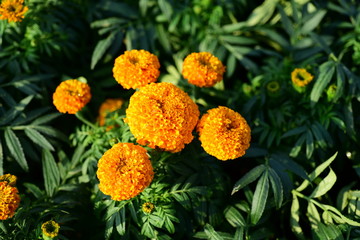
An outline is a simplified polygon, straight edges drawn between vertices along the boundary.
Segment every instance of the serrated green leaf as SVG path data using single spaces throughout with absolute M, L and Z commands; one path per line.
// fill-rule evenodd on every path
M 256 224 L 260 219 L 262 215 L 266 205 L 269 188 L 268 171 L 264 171 L 257 184 L 253 198 L 251 207 L 251 211 L 250 215 L 252 224 Z
M 319 223 L 319 227 L 315 232 L 320 239 L 329 240 L 342 240 L 345 238 L 343 238 L 341 230 L 336 226 L 332 224 L 326 225 Z
M 341 64 L 338 64 L 336 67 L 336 75 L 337 80 L 335 96 L 334 95 L 333 102 L 339 101 L 338 100 L 342 95 L 344 90 L 345 82 L 345 75 L 342 67 Z
M 316 124 L 312 124 L 311 127 L 312 132 L 315 137 L 315 138 L 317 142 L 320 146 L 320 147 L 324 149 L 327 145 L 325 140 L 321 131 L 324 129 L 319 129 L 317 125 Z
M 282 6 L 278 5 L 277 8 L 281 16 L 281 22 L 283 26 L 283 29 L 287 32 L 289 36 L 294 36 L 294 32 L 295 32 L 293 25 L 291 21 L 285 12 Z
M 51 113 L 37 118 L 30 124 L 33 125 L 41 125 L 45 123 L 47 123 L 58 117 L 62 115 L 61 113 Z
M 299 212 L 300 207 L 299 202 L 297 197 L 293 192 L 292 197 L 291 213 L 290 220 L 291 229 L 297 237 L 299 239 L 304 240 L 305 238 L 301 227 L 299 223 L 300 221 L 300 210 Z
M 330 167 L 330 171 L 329 173 L 318 185 L 314 190 L 309 197 L 312 198 L 316 198 L 321 196 L 325 194 L 332 188 L 335 183 L 337 179 L 337 177 L 333 170 Z
M 103 56 L 107 49 L 110 47 L 114 40 L 117 33 L 118 32 L 112 32 L 108 37 L 99 41 L 96 46 L 92 55 L 91 62 L 91 69 L 94 69 L 95 66 L 98 62 Z
M 15 106 L 9 110 L 4 114 L 4 117 L 0 118 L 0 125 L 4 125 L 8 124 L 17 116 L 23 112 L 26 107 L 30 102 L 33 99 L 34 95 L 30 95 L 23 99 Z
M 23 185 L 38 199 L 42 197 L 43 195 L 43 193 L 39 187 L 31 183 L 24 183 Z
M 126 230 L 126 228 L 125 207 L 122 207 L 119 212 L 115 215 L 115 224 L 117 232 L 122 236 L 125 234 Z
M 280 0 L 265 0 L 262 4 L 255 8 L 251 13 L 246 22 L 248 26 L 252 26 L 264 24 L 272 17 L 274 12 L 276 8 L 276 6 L 279 1 Z
M 147 221 L 142 225 L 141 232 L 141 234 L 147 236 L 149 238 L 155 238 L 155 233 L 154 229 L 151 224 Z
M 360 227 L 360 222 L 358 222 L 348 218 L 342 214 L 339 210 L 332 206 L 323 204 L 322 203 L 324 210 L 330 211 L 334 213 L 338 216 L 346 223 L 352 226 Z
M 228 222 L 234 227 L 244 227 L 246 226 L 246 222 L 245 220 L 239 211 L 235 208 L 231 206 L 225 210 L 225 217 Z
M 60 175 L 59 170 L 56 164 L 55 160 L 53 156 L 49 150 L 44 149 L 42 153 L 42 165 L 44 180 L 45 189 L 48 196 L 52 197 L 55 192 L 55 189 L 59 186 L 60 182 Z
M 304 126 L 300 126 L 302 127 L 299 127 L 292 129 L 288 131 L 280 137 L 283 138 L 289 137 L 291 136 L 298 135 L 306 131 L 307 129 L 308 128 Z
M 39 145 L 41 147 L 51 151 L 54 151 L 54 149 L 50 142 L 41 134 L 37 131 L 35 129 L 29 128 L 25 128 L 25 133 L 34 143 Z
M 204 231 L 206 235 L 207 235 L 209 240 L 223 240 L 223 239 L 214 229 L 210 224 L 206 224 L 204 227 Z
M 310 201 L 308 203 L 307 212 L 307 216 L 311 224 L 311 228 L 316 230 L 317 228 L 318 230 L 318 224 L 321 220 L 320 215 L 314 204 Z
M 266 168 L 267 167 L 263 164 L 260 165 L 254 168 L 244 175 L 241 179 L 236 182 L 234 186 L 231 194 L 233 195 L 233 194 L 254 181 L 258 178 L 259 178 Z
M 237 228 L 233 239 L 236 240 L 243 240 L 244 238 L 244 228 L 238 227 L 240 228 Z
M 12 128 L 7 127 L 6 129 L 5 127 L 5 132 L 4 137 L 5 135 L 5 140 L 7 147 L 9 150 L 11 154 L 22 168 L 23 170 L 27 171 L 29 170 L 27 162 L 24 154 L 23 149 L 20 142 L 18 138 L 15 134 L 11 129 Z
M 312 31 L 313 30 L 317 27 L 325 15 L 326 13 L 326 11 L 321 9 L 313 14 L 310 19 L 306 19 L 306 20 L 300 31 L 301 31 L 301 33 L 305 34 Z
M 319 99 L 324 90 L 330 82 L 333 76 L 335 71 L 335 67 L 334 62 L 330 61 L 323 63 L 319 68 L 319 75 L 317 79 L 316 80 L 311 92 L 310 97 L 312 104 L 316 103 Z
M 336 153 L 323 163 L 318 166 L 313 172 L 308 175 L 309 179 L 310 180 L 304 180 L 302 184 L 296 189 L 299 193 L 300 192 L 306 188 L 310 183 L 311 182 L 317 178 L 331 163 L 336 158 L 337 154 L 337 151 Z
M 310 159 L 313 153 L 314 149 L 314 140 L 313 135 L 309 129 L 306 133 L 306 155 L 307 159 Z
M 4 160 L 3 155 L 3 149 L 1 139 L 0 140 L 0 175 L 1 175 L 5 174 L 3 172 L 3 158 Z
M 106 221 L 105 234 L 105 239 L 107 239 L 105 240 L 110 239 L 111 236 L 113 231 L 115 218 L 115 215 L 111 215 L 111 217 Z
M 274 197 L 277 210 L 278 209 L 282 206 L 283 198 L 283 185 L 280 178 L 276 172 L 271 168 L 269 168 L 269 178 L 272 188 L 274 195 Z

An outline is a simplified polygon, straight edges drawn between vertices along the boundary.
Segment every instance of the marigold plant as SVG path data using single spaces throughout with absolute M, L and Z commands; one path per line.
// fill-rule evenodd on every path
M 153 83 L 142 88 L 131 96 L 129 105 L 126 111 L 126 117 L 125 121 L 129 124 L 130 130 L 137 140 L 138 144 L 147 145 L 152 148 L 157 147 L 166 151 L 175 152 L 181 151 L 185 145 L 191 142 L 193 138 L 192 132 L 196 125 L 199 117 L 199 112 L 198 107 L 186 93 L 176 86 L 170 83 Z
M 28 11 L 28 7 L 24 5 L 24 0 L 3 0 L 0 5 L 0 19 L 4 20 L 5 19 L 6 19 L 10 22 L 21 22 L 24 17 L 25 13 Z
M 135 89 L 146 85 L 153 82 L 156 82 L 160 74 L 159 67 L 160 69 L 160 63 L 157 56 L 145 50 L 133 50 L 129 51 L 126 51 L 121 55 L 115 59 L 115 63 L 113 69 L 113 75 L 117 82 L 122 85 L 126 89 Z
M 291 74 L 291 78 L 294 85 L 300 87 L 304 87 L 310 83 L 313 79 L 314 78 L 306 69 L 300 68 L 295 68 Z
M 220 106 L 209 110 L 202 117 L 197 126 L 197 132 L 199 133 L 199 137 L 202 146 L 207 153 L 221 160 L 228 160 L 237 158 L 243 156 L 250 145 L 251 135 L 251 130 L 245 119 L 238 113 L 224 106 Z
M 19 206 L 20 202 L 20 197 L 18 193 L 18 189 L 16 187 L 12 186 L 6 181 L 1 181 L 0 184 L 0 220 L 5 220 L 12 217 Z
M 44 222 L 41 227 L 43 234 L 47 236 L 48 237 L 52 238 L 57 237 L 60 229 L 60 225 L 56 222 L 52 220 L 46 222 Z
M 138 145 L 131 143 L 116 143 L 112 148 L 105 152 L 99 161 L 98 164 L 97 176 L 100 182 L 99 184 L 99 188 L 105 195 L 110 195 L 112 199 L 118 201 L 131 199 L 140 193 L 148 186 L 149 186 L 153 178 L 154 172 L 148 155 L 146 149 Z
M 71 79 L 61 82 L 60 84 L 56 89 L 53 95 L 53 103 L 59 112 L 64 113 L 74 114 L 81 110 L 91 99 L 91 94 L 89 85 L 76 79 Z
M 206 52 L 201 52 L 197 53 L 192 53 L 186 57 L 183 64 L 183 68 L 182 73 L 184 78 L 188 80 L 188 82 L 197 86 L 202 87 L 210 87 L 221 81 L 223 79 L 223 75 L 225 71 L 225 67 L 219 59 L 210 53 Z
M 98 113 L 99 114 L 98 117 L 99 125 L 102 126 L 105 124 L 105 120 L 108 113 L 112 112 L 121 108 L 121 107 L 124 102 L 124 100 L 120 98 L 110 98 L 108 99 L 107 99 L 100 105 Z

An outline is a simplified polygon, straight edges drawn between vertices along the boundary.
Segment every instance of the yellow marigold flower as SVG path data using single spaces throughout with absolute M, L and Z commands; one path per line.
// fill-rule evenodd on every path
M 279 82 L 274 80 L 275 81 L 269 81 L 271 82 L 267 83 L 266 87 L 268 91 L 272 93 L 276 93 L 280 88 L 280 86 Z
M 309 73 L 308 73 L 306 69 L 300 68 L 295 68 L 291 74 L 291 78 L 294 85 L 299 87 L 303 87 L 307 85 L 312 81 L 314 77 Z
M 147 213 L 151 213 L 155 207 L 154 204 L 153 204 L 150 202 L 145 202 L 142 206 L 142 208 L 143 212 Z
M 24 14 L 28 11 L 28 7 L 27 7 L 23 5 L 24 1 L 25 0 L 3 0 L 0 5 L 0 19 L 5 20 L 3 19 L 7 19 L 10 22 L 21 22 L 24 17 Z
M 238 113 L 226 107 L 221 106 L 209 110 L 204 114 L 197 125 L 197 129 L 202 146 L 207 153 L 221 160 L 225 160 L 234 159 L 243 156 L 250 145 L 251 135 L 251 130 L 245 119 Z
M 60 84 L 56 89 L 53 95 L 53 103 L 59 112 L 64 113 L 74 114 L 81 110 L 91 99 L 91 94 L 89 85 L 78 80 L 74 79 L 70 79 L 62 82 Z
M 18 189 L 17 188 L 12 186 L 6 181 L 1 181 L 0 184 L 0 220 L 5 220 L 12 217 L 19 206 L 20 202 L 20 197 L 18 193 Z
M 124 120 L 129 126 L 132 133 L 140 145 L 147 145 L 151 148 L 159 148 L 166 151 L 175 152 L 181 151 L 186 145 L 192 141 L 193 137 L 192 132 L 196 125 L 200 114 L 197 106 L 185 92 L 173 84 L 164 82 L 162 83 L 153 83 L 141 88 L 131 96 L 129 105 L 126 111 L 126 118 Z
M 124 102 L 124 100 L 120 98 L 109 98 L 104 101 L 99 108 L 99 118 L 98 116 L 99 125 L 102 126 L 105 124 L 106 115 L 121 108 L 121 107 Z
M 5 174 L 5 175 L 0 176 L 0 182 L 5 182 L 9 185 L 13 187 L 17 186 L 16 185 L 17 177 L 14 175 L 9 174 Z
M 221 81 L 223 79 L 223 75 L 225 71 L 225 67 L 219 59 L 210 53 L 206 52 L 201 52 L 197 53 L 192 53 L 186 57 L 183 63 L 183 68 L 182 73 L 184 78 L 188 80 L 188 82 L 197 86 L 202 87 L 210 87 Z
M 42 227 L 41 227 L 43 234 L 47 236 L 48 237 L 53 238 L 57 236 L 58 236 L 59 231 L 60 227 L 58 223 L 52 220 L 51 220 L 42 224 Z
M 129 51 L 126 51 L 121 55 L 115 59 L 115 63 L 113 69 L 113 75 L 117 82 L 122 85 L 126 90 L 131 88 L 135 89 L 146 85 L 153 82 L 156 82 L 160 74 L 159 67 L 160 69 L 160 64 L 157 56 L 145 50 L 133 50 Z
M 149 186 L 153 178 L 154 172 L 148 155 L 146 149 L 138 145 L 131 143 L 116 143 L 112 148 L 105 152 L 99 161 L 98 164 L 97 176 L 99 180 L 99 188 L 105 195 L 110 195 L 112 199 L 118 201 L 131 199 L 140 193 L 148 186 Z

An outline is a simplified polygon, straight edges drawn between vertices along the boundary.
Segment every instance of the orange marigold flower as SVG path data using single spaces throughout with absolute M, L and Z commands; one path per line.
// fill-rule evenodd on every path
M 60 225 L 56 222 L 52 220 L 51 220 L 42 224 L 41 228 L 44 235 L 46 235 L 48 237 L 53 238 L 57 236 L 58 236 L 59 231 L 60 227 Z
M 102 126 L 105 124 L 105 121 L 107 114 L 117 110 L 121 108 L 121 107 L 124 102 L 124 100 L 120 98 L 109 98 L 104 101 L 99 108 L 99 115 L 98 117 L 99 125 Z
M 154 172 L 148 155 L 146 149 L 138 145 L 131 143 L 116 143 L 112 148 L 105 152 L 99 161 L 98 164 L 97 176 L 100 182 L 99 184 L 99 188 L 105 195 L 110 195 L 112 199 L 118 201 L 131 199 L 140 193 L 148 186 L 149 186 L 153 178 Z
M 243 156 L 250 145 L 251 135 L 251 130 L 245 119 L 238 113 L 226 107 L 221 106 L 209 110 L 204 114 L 197 125 L 197 129 L 202 146 L 207 153 L 221 160 L 225 160 L 234 159 Z
M 3 19 L 7 19 L 10 22 L 21 22 L 24 17 L 24 14 L 28 11 L 28 7 L 27 7 L 23 5 L 24 1 L 25 0 L 3 0 L 0 5 L 0 19 L 5 20 Z
M 225 67 L 219 59 L 210 53 L 206 52 L 201 52 L 197 53 L 192 53 L 186 57 L 183 63 L 183 68 L 182 73 L 184 78 L 188 80 L 188 82 L 197 86 L 202 87 L 210 87 L 221 81 L 223 79 L 223 75 L 225 71 Z
M 294 85 L 299 87 L 303 87 L 307 85 L 312 81 L 314 77 L 309 73 L 308 73 L 306 69 L 300 68 L 295 68 L 291 74 L 291 78 Z
M 18 189 L 17 188 L 10 185 L 9 185 L 7 181 L 4 181 L 0 182 L 0 220 L 5 220 L 12 217 L 19 206 L 20 202 L 20 197 L 18 193 Z
M 9 185 L 13 187 L 17 186 L 16 185 L 17 177 L 14 175 L 9 174 L 5 174 L 5 175 L 0 176 L 0 182 L 5 182 Z
M 91 99 L 91 94 L 89 85 L 78 80 L 74 79 L 70 79 L 62 82 L 60 84 L 56 89 L 53 95 L 53 103 L 59 112 L 64 113 L 74 114 L 81 110 Z
M 159 148 L 166 151 L 175 152 L 181 151 L 186 145 L 192 141 L 193 137 L 192 132 L 196 125 L 200 114 L 197 106 L 185 92 L 173 84 L 164 82 L 162 83 L 153 83 L 141 88 L 131 96 L 129 105 L 126 111 L 126 117 L 125 122 L 129 124 L 130 130 L 140 145 L 147 145 L 151 148 Z
M 160 74 L 159 67 L 160 69 L 160 64 L 157 56 L 145 50 L 133 50 L 129 51 L 125 51 L 125 53 L 116 58 L 115 63 L 113 69 L 113 75 L 117 82 L 122 85 L 126 90 L 131 88 L 135 89 L 146 85 L 153 82 L 156 82 Z

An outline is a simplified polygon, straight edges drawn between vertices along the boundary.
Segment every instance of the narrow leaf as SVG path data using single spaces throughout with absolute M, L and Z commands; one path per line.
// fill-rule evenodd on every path
M 51 113 L 37 118 L 30 124 L 32 125 L 39 125 L 50 122 L 52 120 L 62 115 L 61 113 Z
M 323 63 L 319 68 L 319 75 L 315 82 L 310 95 L 310 100 L 311 98 L 312 103 L 316 103 L 319 99 L 324 90 L 330 82 L 332 77 L 333 77 L 335 69 L 335 64 L 331 61 L 330 61 Z
M 108 37 L 99 41 L 96 46 L 92 55 L 91 62 L 91 69 L 94 69 L 95 66 L 98 62 L 103 56 L 107 49 L 110 47 L 114 40 L 117 32 L 112 32 Z
M 5 141 L 8 148 L 11 154 L 19 164 L 25 171 L 29 171 L 28 166 L 23 150 L 23 149 L 20 142 L 18 138 L 12 130 L 8 127 L 6 128 L 5 129 Z
M 40 198 L 43 196 L 43 192 L 41 191 L 39 187 L 31 183 L 24 183 L 23 185 L 37 198 L 39 199 Z
M 326 12 L 325 10 L 320 10 L 315 13 L 314 14 L 311 18 L 306 21 L 302 27 L 301 30 L 302 33 L 305 34 L 312 31 L 313 30 L 317 27 L 323 18 L 325 16 Z
M 1 141 L 1 138 L 0 141 L 0 175 L 1 175 L 5 174 L 3 172 L 3 158 L 4 160 L 3 155 L 3 149 Z
M 260 219 L 262 215 L 265 208 L 266 203 L 269 189 L 268 172 L 269 171 L 265 171 L 260 178 L 257 184 L 253 198 L 252 203 L 250 217 L 251 215 L 251 220 L 252 224 L 256 224 Z
M 266 168 L 266 166 L 262 164 L 254 168 L 244 175 L 241 179 L 236 182 L 234 186 L 231 194 L 233 194 L 238 191 L 242 188 L 254 181 L 261 175 Z
M 207 235 L 209 240 L 223 240 L 223 239 L 214 229 L 210 224 L 206 224 L 204 227 L 204 231 L 206 235 Z
M 299 202 L 297 197 L 293 192 L 292 196 L 293 196 L 291 208 L 291 212 L 290 221 L 291 229 L 297 237 L 299 239 L 305 239 L 302 229 L 299 223 L 300 219 L 300 213 L 299 209 L 300 207 Z
M 310 198 L 316 198 L 321 196 L 325 194 L 332 188 L 335 183 L 337 179 L 336 175 L 332 169 L 330 167 L 330 171 L 329 173 L 318 185 L 314 190 L 310 196 Z
M 307 215 L 309 220 L 311 224 L 311 228 L 316 230 L 317 228 L 318 230 L 318 224 L 319 224 L 321 220 L 320 215 L 314 204 L 310 201 L 308 203 L 307 211 Z
M 239 211 L 235 208 L 231 206 L 225 210 L 225 217 L 228 222 L 234 227 L 244 227 L 246 226 L 246 222 L 245 220 Z
M 116 214 L 115 219 L 115 225 L 118 233 L 122 236 L 125 234 L 126 228 L 125 223 L 126 225 L 125 219 L 126 221 L 125 214 L 125 207 L 122 207 L 119 212 Z
M 269 177 L 271 185 L 274 195 L 275 203 L 278 210 L 281 206 L 283 201 L 283 185 L 280 178 L 276 172 L 276 171 L 271 168 L 269 168 Z
M 43 172 L 45 189 L 47 193 L 50 198 L 54 193 L 56 188 L 59 186 L 60 182 L 60 175 L 59 170 L 53 157 L 49 150 L 44 149 L 43 152 L 42 156 Z
M 25 128 L 25 133 L 33 142 L 37 144 L 41 147 L 51 151 L 54 151 L 54 149 L 50 142 L 41 134 L 37 131 L 35 129 L 29 128 Z

